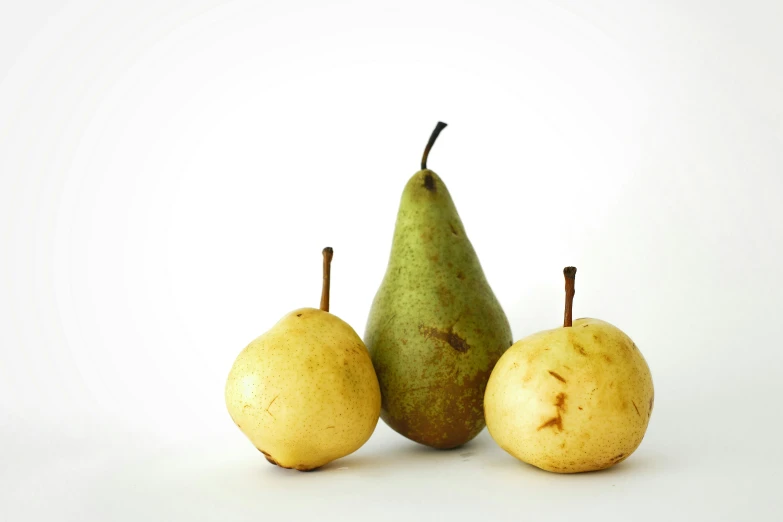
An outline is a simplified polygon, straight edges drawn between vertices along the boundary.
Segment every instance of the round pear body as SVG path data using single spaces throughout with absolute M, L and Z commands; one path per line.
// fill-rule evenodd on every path
M 232 418 L 242 431 L 269 461 L 282 467 L 303 470 L 314 469 L 357 450 L 369 439 L 378 421 L 381 401 L 379 386 L 366 346 L 350 326 L 334 315 L 317 309 L 303 308 L 287 314 L 270 330 L 250 343 L 238 356 L 229 374 L 225 391 L 226 405 Z
M 511 344 L 512 337 L 508 321 L 487 280 L 445 184 L 433 171 L 424 168 L 410 178 L 402 194 L 387 271 L 371 307 L 364 337 L 378 376 L 383 398 L 381 417 L 392 429 L 414 441 L 436 448 L 452 448 L 464 444 L 479 434 L 484 427 L 483 399 L 485 386 L 494 365 Z
M 571 327 L 563 327 L 536 333 L 517 342 L 499 360 L 488 382 L 484 402 L 487 426 L 493 439 L 505 450 L 522 461 L 548 471 L 570 473 L 605 469 L 624 460 L 640 445 L 653 409 L 654 393 L 650 371 L 640 351 L 629 337 L 611 324 L 595 319 L 577 319 Z

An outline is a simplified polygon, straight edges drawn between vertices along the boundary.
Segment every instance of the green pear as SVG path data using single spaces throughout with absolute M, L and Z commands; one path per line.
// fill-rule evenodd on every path
M 566 278 L 566 309 L 563 327 L 536 333 L 517 342 L 503 355 L 492 373 L 485 393 L 485 410 L 487 426 L 492 437 L 503 449 L 524 462 L 552 472 L 571 473 L 604 469 L 625 460 L 640 444 L 646 431 L 653 407 L 654 393 L 650 371 L 640 351 L 631 339 L 615 326 L 596 319 L 571 320 L 576 268 L 568 266 L 564 271 Z
M 381 400 L 379 386 L 366 346 L 352 328 L 338 317 L 329 313 L 329 272 L 332 250 L 328 247 L 324 252 L 324 280 L 321 309 L 303 308 L 289 313 L 268 331 L 248 345 L 237 358 L 229 374 L 225 390 L 226 405 L 232 419 L 270 463 L 303 471 L 312 470 L 355 451 L 369 439 L 378 421 Z
M 414 441 L 436 448 L 453 448 L 468 442 L 484 428 L 483 396 L 488 378 L 498 359 L 512 343 L 509 323 L 487 281 L 446 186 L 436 173 L 426 168 L 427 155 L 437 136 L 446 125 L 439 122 L 427 145 L 422 161 L 422 169 L 409 180 L 402 194 L 387 271 L 372 304 L 364 336 L 380 383 L 382 399 L 381 418 L 394 430 Z

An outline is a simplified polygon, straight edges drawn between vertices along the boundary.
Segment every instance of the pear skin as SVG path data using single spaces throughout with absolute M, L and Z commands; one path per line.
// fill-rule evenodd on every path
M 286 468 L 310 470 L 354 452 L 369 439 L 378 421 L 380 405 L 380 391 L 367 349 L 353 329 L 338 317 L 318 309 L 303 308 L 289 313 L 267 332 L 252 342 L 240 353 L 229 374 L 225 392 L 226 403 L 231 417 L 240 429 L 269 461 Z
M 453 448 L 468 442 L 484 428 L 483 396 L 487 381 L 496 362 L 512 343 L 509 323 L 487 281 L 446 186 L 436 172 L 423 168 L 409 180 L 402 194 L 387 271 L 372 304 L 364 337 L 379 380 L 382 399 L 381 418 L 394 430 L 414 441 L 436 448 Z

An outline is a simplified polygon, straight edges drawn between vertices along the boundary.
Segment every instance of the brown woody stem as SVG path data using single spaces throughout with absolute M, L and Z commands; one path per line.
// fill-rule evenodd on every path
M 429 139 L 424 151 L 421 163 L 421 170 L 427 169 L 427 161 L 429 153 L 437 138 L 440 133 L 448 124 L 442 122 L 438 122 Z
M 322 250 L 323 256 L 323 279 L 322 292 L 320 306 L 321 311 L 329 312 L 330 288 L 330 267 L 333 256 L 333 250 L 331 247 L 327 247 Z
M 564 268 L 563 272 L 565 279 L 565 289 L 566 293 L 564 318 L 563 327 L 572 327 L 572 315 L 573 301 L 575 293 L 575 289 L 574 287 L 575 283 L 576 267 L 569 266 Z

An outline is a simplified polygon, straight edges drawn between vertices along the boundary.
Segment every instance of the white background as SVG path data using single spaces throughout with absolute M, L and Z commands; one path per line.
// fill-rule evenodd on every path
M 3 2 L 0 15 L 0 520 L 365 520 L 658 520 L 780 520 L 781 414 L 780 257 L 783 245 L 783 4 L 779 1 L 591 1 L 259 1 Z M 515 339 L 559 323 L 563 298 L 561 267 L 578 266 L 575 315 L 606 319 L 630 334 L 649 361 L 656 388 L 655 410 L 644 443 L 630 459 L 606 472 L 568 476 L 549 474 L 520 463 L 497 447 L 486 432 L 462 449 L 440 453 L 413 444 L 381 424 L 363 449 L 312 474 L 270 467 L 231 422 L 222 403 L 225 377 L 239 350 L 293 308 L 318 305 L 322 246 L 334 246 L 332 310 L 362 333 L 369 306 L 385 270 L 399 196 L 439 118 L 449 123 L 430 156 L 430 166 L 446 181 L 489 279 L 512 324 Z

